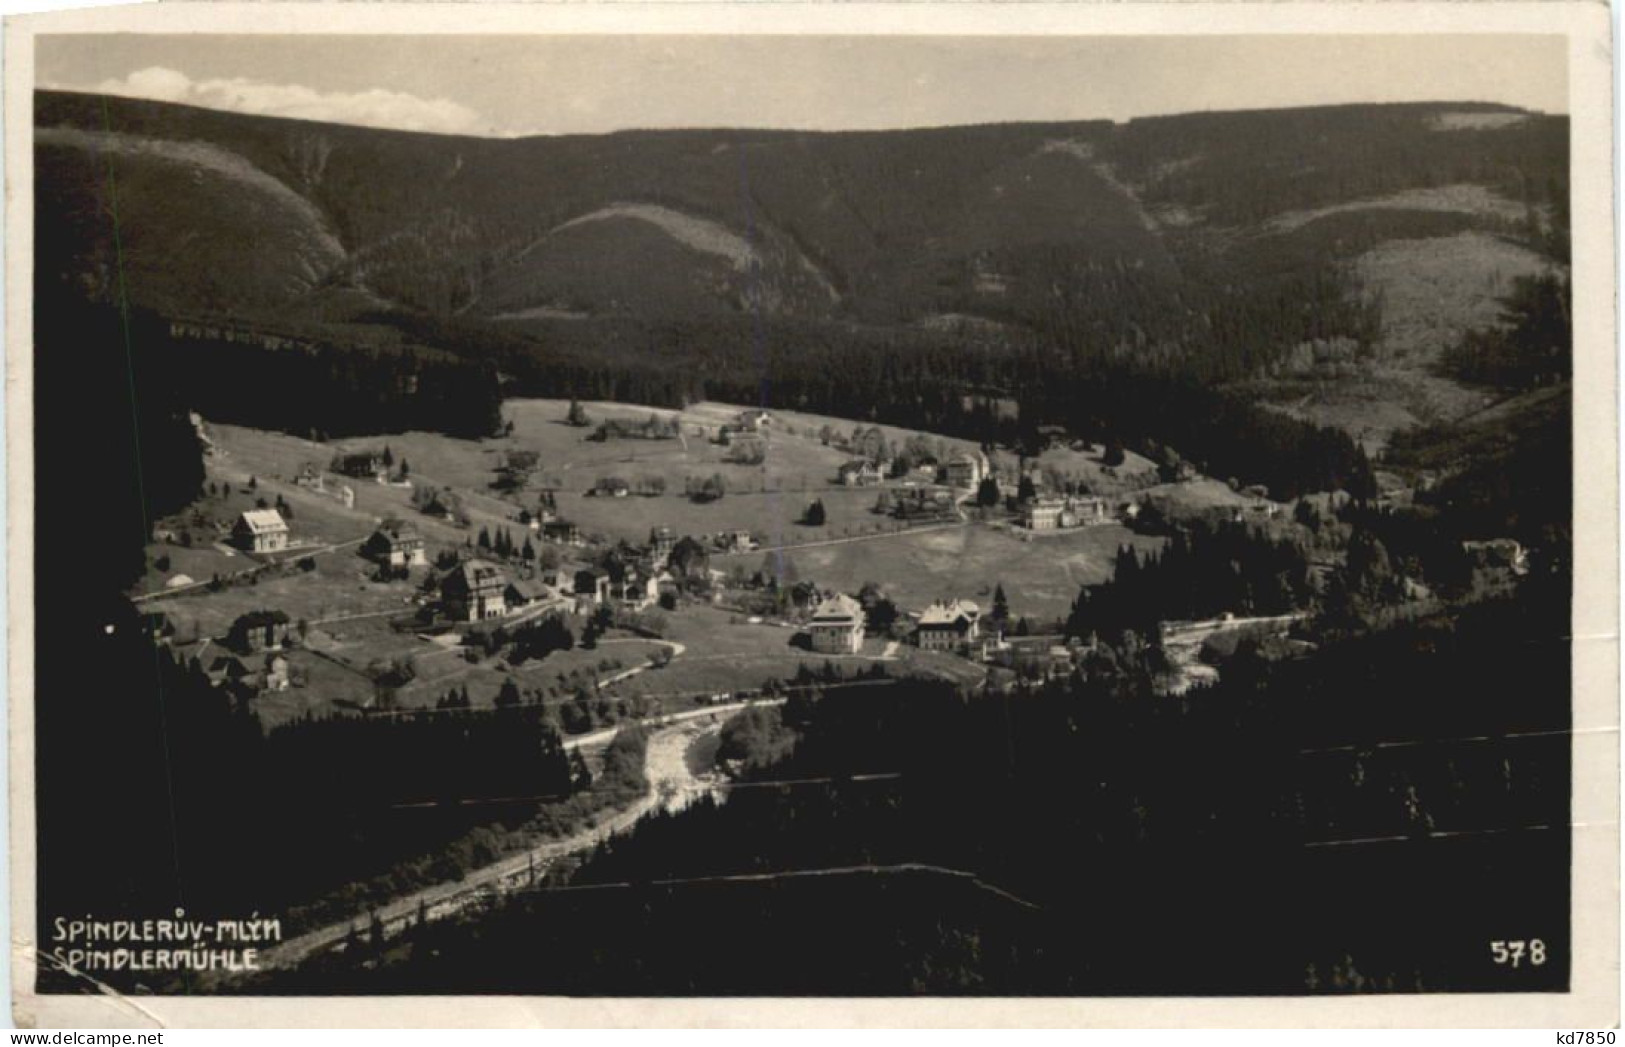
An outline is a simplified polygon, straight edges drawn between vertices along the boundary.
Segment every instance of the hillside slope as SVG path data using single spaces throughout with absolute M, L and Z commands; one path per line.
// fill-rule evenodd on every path
M 611 289 L 661 232 L 683 255 L 660 260 L 682 272 L 671 286 L 643 296 L 634 312 L 662 317 L 724 309 L 882 320 L 947 312 L 1034 311 L 1010 278 L 1042 255 L 1048 264 L 1131 268 L 1169 277 L 1184 256 L 1219 254 L 1255 266 L 1281 246 L 1239 241 L 1291 237 L 1346 212 L 1377 208 L 1390 218 L 1447 212 L 1483 227 L 1516 226 L 1550 185 L 1563 180 L 1565 120 L 1534 116 L 1484 129 L 1438 130 L 1453 107 L 1389 106 L 1156 118 L 1124 124 L 1014 125 L 870 133 L 682 131 L 498 141 L 423 135 L 229 114 L 128 99 L 39 92 L 36 108 L 41 152 L 69 151 L 41 169 L 47 217 L 97 193 L 108 172 L 85 135 L 121 143 L 115 157 L 127 188 L 164 180 L 179 148 L 247 173 L 278 198 L 308 204 L 307 226 L 330 233 L 333 244 L 313 259 L 307 243 L 250 238 L 258 263 L 299 269 L 334 263 L 333 243 L 348 254 L 344 279 L 386 300 L 431 312 L 491 314 L 551 306 L 586 286 L 605 285 L 601 298 L 622 301 Z M 228 243 L 239 223 L 252 220 L 203 191 L 125 200 L 119 217 L 129 235 L 172 250 L 176 282 L 208 283 L 215 256 L 188 257 L 185 238 L 214 223 Z M 1481 206 L 1463 210 L 1420 191 L 1467 184 Z M 589 263 L 562 282 L 552 271 L 576 254 L 617 256 L 621 264 Z M 680 233 L 685 225 L 729 246 L 722 260 Z M 298 289 L 279 280 L 246 294 L 251 305 Z
M 47 127 L 37 134 L 38 186 L 37 239 L 55 268 L 44 275 L 73 279 L 99 299 L 126 292 L 140 304 L 185 311 L 275 308 L 310 295 L 338 270 L 346 255 L 325 215 L 312 202 L 237 153 L 206 142 L 167 140 L 121 133 Z
M 39 277 L 105 303 L 117 295 L 161 313 L 319 327 L 345 323 L 432 331 L 450 347 L 498 338 L 508 367 L 529 349 L 588 367 L 611 356 L 666 361 L 709 351 L 721 368 L 745 366 L 788 342 L 882 341 L 1057 353 L 1075 367 L 1113 366 L 1124 360 L 1210 382 L 1252 381 L 1257 397 L 1382 445 L 1391 430 L 1468 413 L 1482 402 L 1430 373 L 1440 353 L 1489 313 L 1513 277 L 1567 263 L 1567 119 L 1484 105 L 1444 103 L 1181 115 L 1112 123 L 1026 124 L 852 133 L 697 130 L 498 140 L 407 133 L 242 115 L 122 98 L 37 92 Z

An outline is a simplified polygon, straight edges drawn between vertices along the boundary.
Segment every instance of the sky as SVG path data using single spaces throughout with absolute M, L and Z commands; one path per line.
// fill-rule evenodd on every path
M 1555 113 L 1567 112 L 1566 40 L 1558 36 L 1472 36 L 932 37 L 908 36 L 243 36 L 114 34 L 41 36 L 36 42 L 38 86 L 151 98 L 235 111 L 433 132 L 498 136 L 602 132 L 633 128 L 744 127 L 822 130 L 898 128 L 996 122 L 1127 118 L 1168 113 L 1365 102 L 1486 100 Z

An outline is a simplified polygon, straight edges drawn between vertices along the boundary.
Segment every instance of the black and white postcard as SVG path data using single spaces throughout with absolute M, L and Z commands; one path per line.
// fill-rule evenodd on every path
M 9 25 L 7 113 L 11 744 L 16 1019 L 21 1025 L 795 1023 L 1611 1025 L 1617 1021 L 1617 625 L 1611 73 L 1601 4 L 1165 5 L 168 5 L 39 16 Z

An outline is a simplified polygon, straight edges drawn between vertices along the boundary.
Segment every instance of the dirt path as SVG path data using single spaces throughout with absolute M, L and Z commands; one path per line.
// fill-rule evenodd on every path
M 686 653 L 686 645 L 675 641 L 662 640 L 628 639 L 598 640 L 599 647 L 620 643 L 652 643 L 665 646 L 670 654 L 669 664 Z M 654 667 L 651 663 L 646 662 L 617 672 L 600 680 L 597 686 L 600 691 L 607 687 L 638 675 Z
M 306 547 L 292 546 L 284 550 L 285 554 L 272 561 L 251 560 L 251 566 L 220 576 L 221 583 L 228 583 L 237 578 L 275 566 L 280 563 L 308 556 L 327 555 L 360 545 L 367 539 L 359 538 L 335 543 L 322 543 Z M 132 603 L 137 604 L 195 592 L 212 584 L 214 580 L 201 580 L 182 585 L 141 594 L 130 597 Z M 233 554 L 242 554 L 241 550 L 232 549 Z
M 560 857 L 593 848 L 609 837 L 625 832 L 646 814 L 658 808 L 680 810 L 717 783 L 692 773 L 683 755 L 702 736 L 716 732 L 734 707 L 701 710 L 709 719 L 696 716 L 655 732 L 648 741 L 644 767 L 650 787 L 642 797 L 586 830 L 568 838 L 546 843 L 469 873 L 460 881 L 429 887 L 381 906 L 375 910 L 387 936 L 398 933 L 422 906 L 431 920 L 455 913 L 484 895 L 506 892 L 527 884 Z M 362 912 L 353 918 L 312 930 L 264 952 L 259 959 L 261 968 L 286 968 L 345 941 L 353 925 L 359 934 L 367 931 L 371 915 Z

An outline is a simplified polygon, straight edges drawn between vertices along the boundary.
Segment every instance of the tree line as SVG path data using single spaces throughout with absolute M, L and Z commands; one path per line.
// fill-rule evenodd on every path
M 285 348 L 272 348 L 215 335 L 188 333 L 154 312 L 81 305 L 87 315 L 70 320 L 65 315 L 77 307 L 67 302 L 48 304 L 49 316 L 40 320 L 39 329 L 50 341 L 67 340 L 69 329 L 128 349 L 132 366 L 172 385 L 178 400 L 211 420 L 279 431 L 317 440 L 411 430 L 435 431 L 470 439 L 498 434 L 503 429 L 501 384 L 494 365 L 419 346 L 351 342 L 325 335 Z M 52 330 L 60 320 L 68 330 Z
M 1067 636 L 1119 636 L 1129 630 L 1154 638 L 1162 621 L 1207 618 L 1228 612 L 1244 615 L 1282 615 L 1306 608 L 1314 591 L 1310 581 L 1308 551 L 1297 541 L 1276 538 L 1243 523 L 1215 525 L 1201 522 L 1176 530 L 1162 550 L 1143 554 L 1126 545 L 1118 551 L 1111 581 L 1081 588 L 1064 625 Z
M 778 713 L 754 711 L 728 730 L 728 756 L 749 787 L 644 821 L 580 867 L 461 919 L 432 924 L 373 969 L 336 957 L 272 981 L 280 991 L 322 985 L 358 992 L 426 991 L 699 994 L 1043 994 L 1484 991 L 1505 983 L 1479 952 L 1491 922 L 1513 917 L 1562 942 L 1567 921 L 1567 835 L 1538 828 L 1566 824 L 1568 805 L 1567 687 L 1568 658 L 1562 623 L 1535 602 L 1501 601 L 1332 643 L 1315 659 L 1254 663 L 1181 698 L 1157 698 L 1141 680 L 1071 677 L 1000 694 L 968 694 L 940 681 L 913 679 L 792 696 Z M 1569 974 L 1561 946 L 1530 983 L 1560 990 Z M 1336 846 L 1358 839 L 1388 839 L 1382 846 Z

